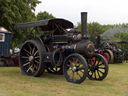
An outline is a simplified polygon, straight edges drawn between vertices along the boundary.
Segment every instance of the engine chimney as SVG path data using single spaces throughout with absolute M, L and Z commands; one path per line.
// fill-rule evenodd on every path
M 87 12 L 81 12 L 81 29 L 82 37 L 85 38 L 86 38 L 87 28 Z

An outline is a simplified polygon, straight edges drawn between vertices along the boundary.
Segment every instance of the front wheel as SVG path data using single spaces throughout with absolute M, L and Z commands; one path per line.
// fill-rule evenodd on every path
M 86 61 L 84 57 L 82 55 L 75 53 L 74 53 L 70 55 L 65 59 L 63 66 L 63 72 L 65 77 L 68 82 L 77 83 L 82 83 L 86 78 L 88 72 L 87 69 L 88 71 L 88 66 Z
M 89 66 L 88 71 L 88 78 L 91 80 L 102 80 L 107 76 L 108 72 L 108 64 L 106 60 L 103 56 L 99 54 L 95 54 L 92 58 L 88 59 L 88 68 Z

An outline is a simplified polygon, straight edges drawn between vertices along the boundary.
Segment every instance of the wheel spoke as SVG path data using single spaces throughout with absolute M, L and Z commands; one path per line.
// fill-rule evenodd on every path
M 48 72 L 56 74 L 62 74 L 62 66 L 58 67 L 54 66 L 56 67 L 52 66 L 50 66 L 47 68 Z M 71 73 L 71 69 L 68 69 L 67 72 L 68 74 L 70 70 Z
M 94 65 L 88 64 L 89 69 Z
M 33 68 L 34 67 L 36 69 L 38 69 L 38 67 L 34 64 Z
M 84 66 L 82 66 L 77 69 L 79 70 L 77 71 L 84 70 Z
M 74 73 L 71 69 L 71 73 L 69 75 L 70 79 L 72 77 L 73 80 L 74 74 Z
M 101 60 L 101 58 L 97 58 L 98 64 L 97 64 L 98 66 Z
M 26 53 L 26 54 L 29 58 L 30 55 Z
M 68 69 L 70 67 L 72 66 L 69 64 L 67 64 Z
M 76 64 L 80 64 L 77 62 L 79 62 L 78 58 L 74 58 L 74 63 Z
M 97 64 L 94 65 L 99 65 L 100 61 L 96 60 L 98 61 L 96 62 Z M 97 62 L 98 62 L 99 63 L 97 63 Z
M 38 53 L 38 49 L 34 54 L 34 56 Z
M 97 65 L 100 66 L 104 64 L 102 63 L 100 64 Z
M 28 69 L 27 72 L 32 68 L 32 64 Z
M 20 58 L 28 59 L 28 57 L 24 56 L 23 56 Z
M 28 58 L 27 60 L 24 60 L 25 62 L 29 62 Z
M 91 71 L 92 74 L 90 76 L 92 77 L 93 76 L 93 71 Z
M 76 66 L 79 67 L 81 67 L 79 66 L 83 64 L 78 60 L 78 59 L 77 57 L 76 62 Z
M 35 71 L 34 67 L 35 69 L 34 64 L 30 69 L 33 74 L 36 70 Z
M 83 68 L 79 68 L 78 71 L 83 70 L 85 69 Z
M 55 71 L 57 72 L 57 67 L 55 67 Z
M 96 60 L 95 58 L 94 64 L 95 66 Z M 93 61 L 92 60 L 92 62 L 93 62 Z
M 78 71 L 82 72 L 83 74 L 85 73 L 81 70 Z
M 77 57 L 75 61 L 77 61 L 75 62 L 79 64 L 80 63 Z
M 78 77 L 77 71 L 76 73 L 75 71 L 76 75 L 76 80 L 79 80 Z
M 28 45 L 30 50 L 31 55 L 32 53 L 32 49 L 30 45 Z
M 35 61 L 38 65 L 40 62 L 36 60 Z
M 80 74 L 77 72 L 75 73 L 81 78 Z
M 100 79 L 100 75 L 98 69 L 97 72 Z
M 31 53 L 25 49 L 23 50 L 26 51 L 30 56 L 31 54 Z
M 72 63 L 72 61 L 70 60 L 67 62 Z
M 104 67 L 97 67 L 101 69 L 107 69 Z
M 96 63 L 96 58 L 95 61 L 92 59 L 90 61 L 91 63 L 90 64 L 94 63 L 93 64 L 94 66 Z
M 82 61 L 81 63 L 77 58 L 77 67 L 81 67 L 79 66 L 82 65 Z
M 41 57 L 39 56 L 37 56 L 33 58 L 35 58 L 36 59 Z
M 35 45 L 32 51 L 32 55 L 33 55 L 35 51 Z M 35 56 L 36 55 L 34 55 L 34 56 Z
M 30 62 L 26 62 L 28 63 L 23 64 L 23 66 L 26 66 L 30 64 Z
M 94 72 L 95 78 L 96 80 L 96 69 Z
M 88 68 L 88 72 L 91 72 L 90 68 L 89 70 Z
M 75 58 L 72 58 L 72 61 L 75 62 Z
M 101 70 L 97 70 L 101 73 L 104 74 Z
M 68 66 L 71 67 L 73 66 L 72 61 L 69 60 L 70 65 L 69 63 Z
M 74 81 L 74 71 L 72 71 L 72 78 Z

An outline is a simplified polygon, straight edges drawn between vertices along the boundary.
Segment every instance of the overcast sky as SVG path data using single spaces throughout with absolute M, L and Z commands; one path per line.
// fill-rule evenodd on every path
M 46 11 L 53 14 L 55 17 L 59 18 L 63 18 L 67 19 L 71 21 L 75 24 L 77 24 L 77 22 L 80 22 L 80 12 L 88 12 L 88 22 L 99 22 L 101 24 L 115 24 L 124 23 L 128 23 L 128 0 L 39 0 L 43 2 L 37 6 L 36 10 L 36 14 L 41 11 Z

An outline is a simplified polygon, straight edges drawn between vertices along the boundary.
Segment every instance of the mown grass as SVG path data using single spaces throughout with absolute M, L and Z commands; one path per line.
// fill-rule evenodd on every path
M 45 73 L 40 77 L 36 78 L 22 75 L 19 68 L 15 67 L 0 67 L 0 96 L 128 96 L 128 63 L 125 63 L 121 64 L 113 64 L 109 65 L 109 73 L 106 79 L 102 81 L 92 81 L 88 79 L 87 79 L 81 84 L 76 84 L 68 83 L 65 79 L 63 75 L 55 75 L 47 73 Z

